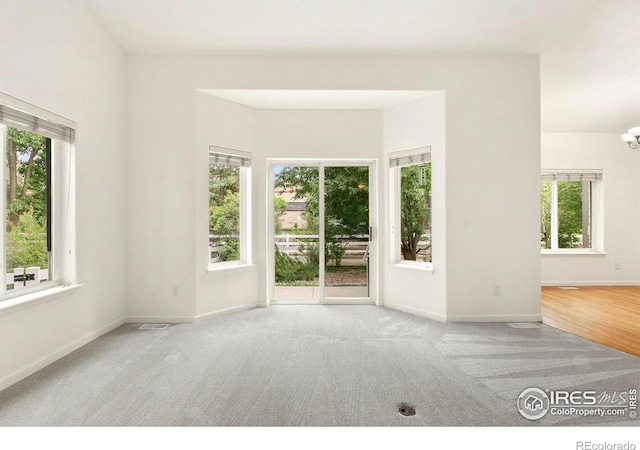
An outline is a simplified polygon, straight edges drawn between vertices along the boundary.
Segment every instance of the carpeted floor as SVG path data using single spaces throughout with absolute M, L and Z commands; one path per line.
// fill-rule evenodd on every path
M 165 330 L 139 330 L 136 324 L 124 325 L 0 393 L 0 426 L 450 426 L 578 426 L 582 425 L 639 426 L 640 421 L 622 417 L 562 417 L 548 415 L 535 422 L 523 418 L 516 409 L 516 398 L 526 388 L 585 390 L 620 392 L 640 387 L 640 359 L 543 325 L 535 329 L 515 329 L 504 323 L 441 323 L 383 308 L 368 306 L 282 306 L 250 310 L 191 324 L 173 325 Z M 416 415 L 404 417 L 396 409 L 402 401 L 415 406 Z

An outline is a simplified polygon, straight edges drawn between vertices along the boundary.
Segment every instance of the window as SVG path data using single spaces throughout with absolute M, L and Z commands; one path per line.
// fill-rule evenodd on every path
M 209 264 L 235 263 L 249 263 L 250 253 L 249 244 L 249 213 L 251 153 L 215 146 L 210 146 L 209 151 Z
M 602 181 L 602 173 L 598 171 L 582 172 L 560 172 L 544 171 L 541 178 L 541 203 L 540 243 L 542 251 L 569 251 L 578 252 L 588 250 L 601 250 L 601 244 L 602 238 L 599 234 L 600 209 L 600 192 Z
M 5 162 L 2 167 L 5 182 L 1 184 L 0 196 L 5 216 L 5 225 L 0 232 L 1 262 L 5 280 L 0 286 L 0 298 L 4 299 L 72 282 L 71 251 L 73 241 L 70 235 L 71 209 L 71 149 L 75 134 L 72 122 L 0 93 L 0 146 L 5 156 Z
M 391 186 L 392 190 L 392 234 L 393 234 L 391 254 L 394 262 L 398 261 L 428 263 L 432 263 L 432 242 L 431 169 L 431 148 L 428 146 L 400 152 L 391 153 L 389 161 Z

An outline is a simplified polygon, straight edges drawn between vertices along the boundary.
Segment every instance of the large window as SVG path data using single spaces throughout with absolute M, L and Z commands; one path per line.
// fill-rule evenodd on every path
M 599 223 L 600 219 L 600 196 L 602 173 L 597 171 L 583 172 L 572 172 L 544 171 L 541 178 L 541 203 L 540 243 L 542 251 L 587 251 L 600 250 L 600 244 L 601 240 Z
M 249 246 L 249 210 L 251 153 L 214 146 L 210 146 L 209 153 L 209 264 L 219 265 L 223 263 L 234 264 L 249 262 L 250 255 Z
M 4 299 L 74 281 L 70 264 L 73 241 L 70 236 L 71 208 L 71 146 L 75 133 L 70 122 L 0 93 L 0 146 L 5 156 L 5 162 L 2 167 L 5 181 L 0 189 L 5 223 L 0 233 L 1 263 L 5 279 L 0 288 L 0 298 Z
M 389 161 L 392 192 L 392 232 L 394 236 L 391 251 L 393 261 L 432 263 L 432 244 L 431 159 L 431 147 L 422 147 L 405 151 L 391 153 Z

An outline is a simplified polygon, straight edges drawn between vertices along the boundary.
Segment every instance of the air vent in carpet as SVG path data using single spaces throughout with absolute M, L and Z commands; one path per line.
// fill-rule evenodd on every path
M 164 329 L 168 328 L 171 324 L 144 324 L 138 328 L 141 330 L 155 330 Z
M 401 403 L 398 407 L 398 411 L 401 415 L 406 416 L 412 416 L 416 414 L 416 412 L 415 408 L 411 405 L 405 403 Z

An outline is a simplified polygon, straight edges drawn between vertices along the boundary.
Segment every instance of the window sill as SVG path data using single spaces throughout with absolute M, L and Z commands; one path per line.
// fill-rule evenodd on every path
M 70 294 L 78 290 L 83 285 L 79 284 L 73 284 L 75 285 L 53 287 L 39 291 L 0 301 L 0 315 L 2 315 L 15 312 L 15 311 L 33 306 Z
M 590 251 L 574 251 L 568 250 L 570 251 L 542 251 L 541 254 L 543 256 L 555 256 L 559 255 L 568 256 L 606 256 L 606 252 Z
M 207 270 L 207 273 L 210 275 L 221 272 L 225 272 L 231 270 L 236 271 L 240 271 L 252 269 L 256 267 L 256 264 L 238 263 L 236 264 L 223 264 L 219 266 L 217 265 L 210 265 Z
M 388 266 L 394 268 L 403 269 L 401 270 L 407 269 L 415 271 L 419 271 L 427 273 L 432 274 L 434 273 L 434 269 L 432 264 L 429 265 L 416 263 L 416 264 L 398 262 L 398 263 L 391 264 Z

